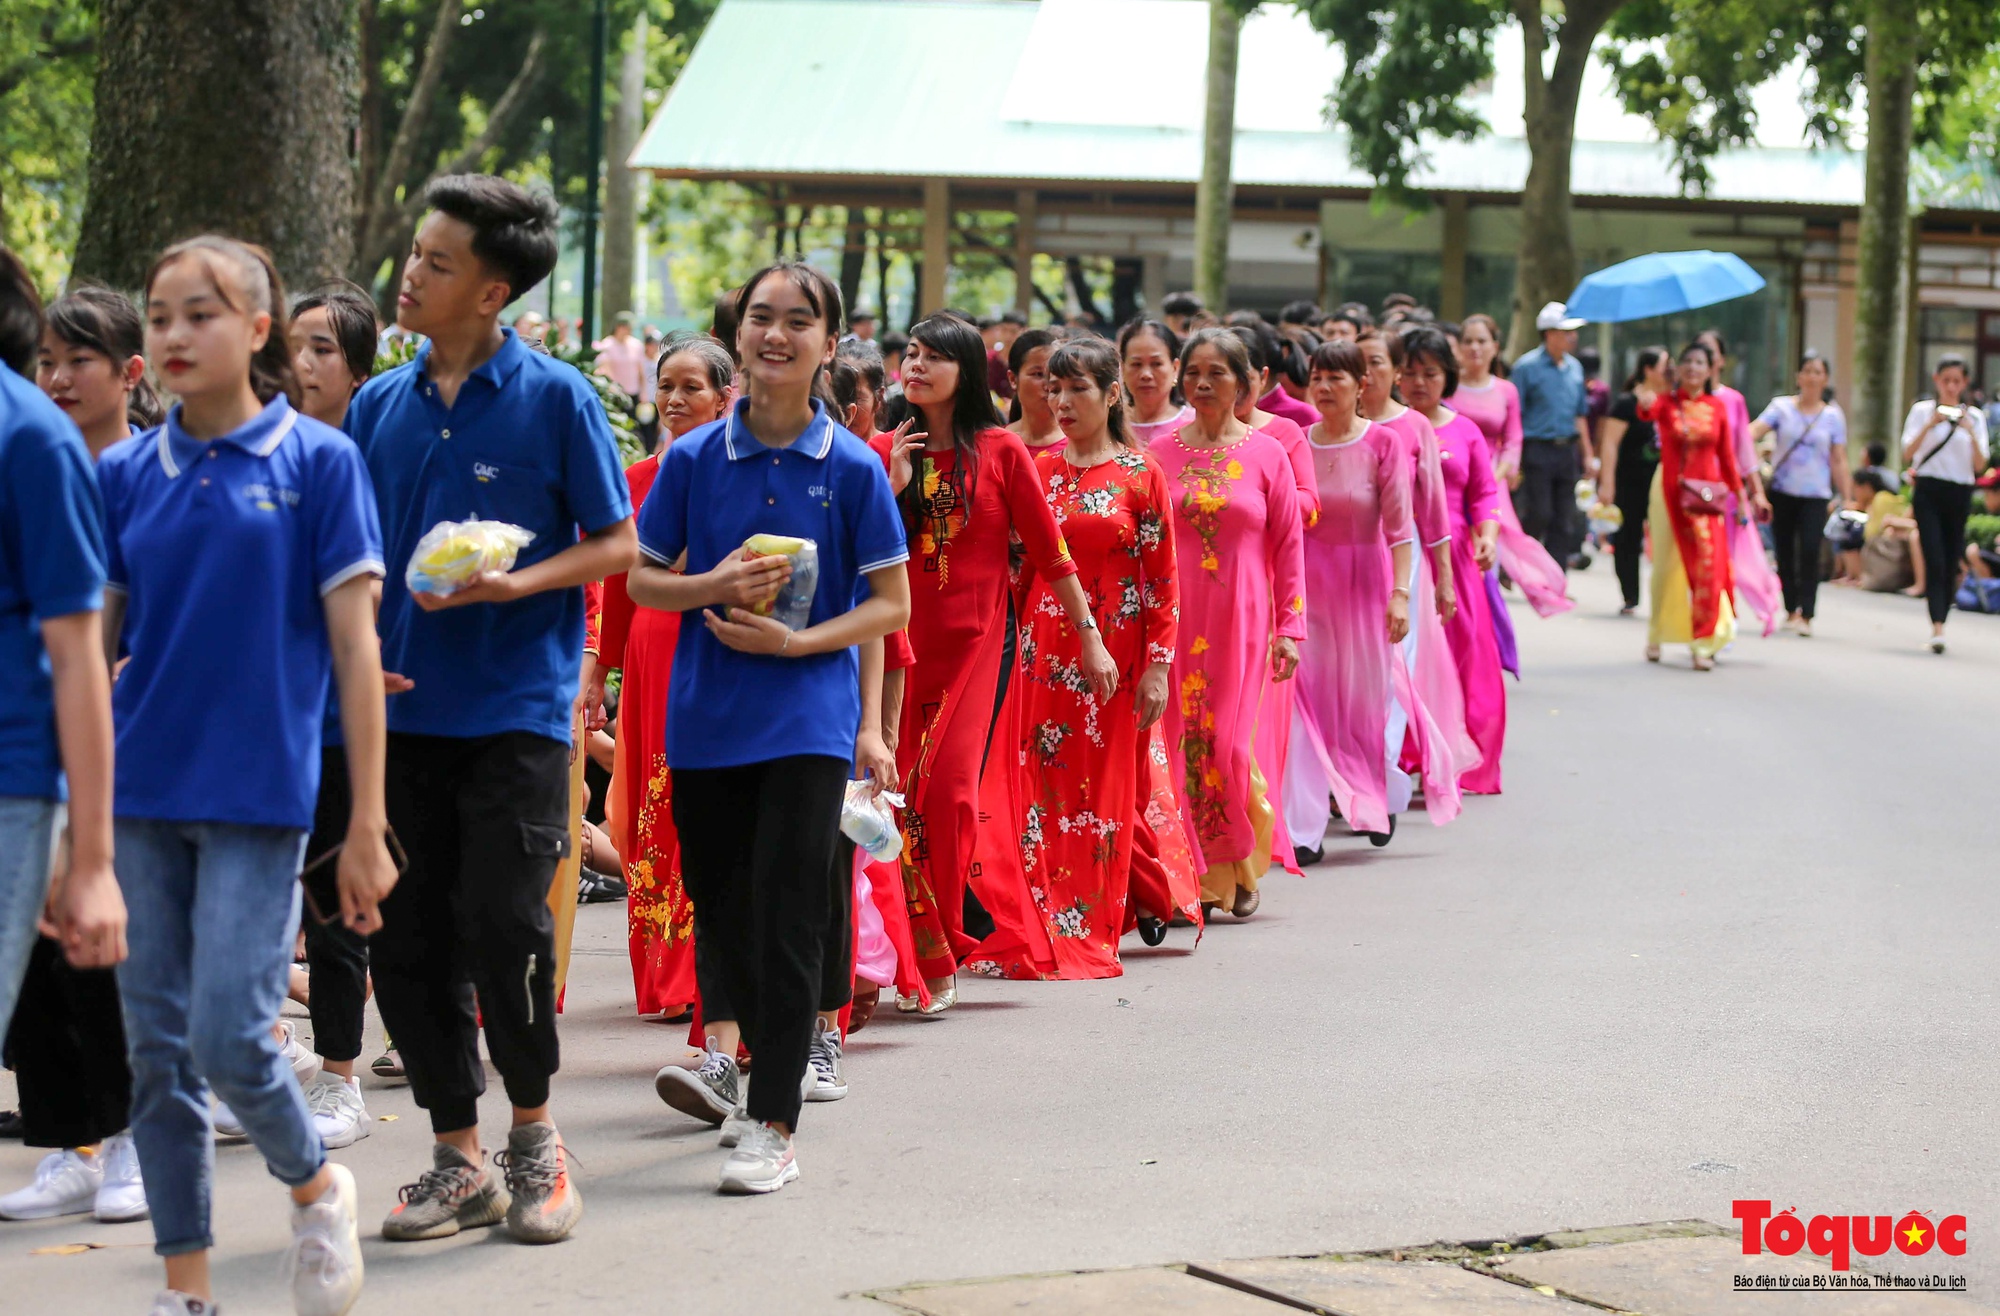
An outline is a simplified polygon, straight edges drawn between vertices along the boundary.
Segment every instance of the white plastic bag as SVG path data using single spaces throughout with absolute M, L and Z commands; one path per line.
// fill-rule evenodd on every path
M 904 796 L 889 792 L 875 793 L 869 780 L 856 779 L 848 781 L 841 816 L 841 831 L 877 862 L 889 862 L 901 854 L 903 839 L 896 823 L 893 810 L 904 806 Z
M 422 536 L 413 550 L 406 573 L 406 586 L 411 593 L 452 594 L 486 572 L 511 570 L 521 549 L 534 540 L 535 534 L 521 527 L 500 521 L 473 520 L 463 522 L 441 521 Z

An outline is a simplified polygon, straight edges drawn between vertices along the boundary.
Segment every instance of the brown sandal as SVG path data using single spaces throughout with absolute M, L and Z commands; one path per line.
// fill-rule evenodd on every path
M 1235 918 L 1242 920 L 1247 919 L 1256 913 L 1261 903 L 1260 892 L 1238 887 L 1232 906 L 1231 911 Z

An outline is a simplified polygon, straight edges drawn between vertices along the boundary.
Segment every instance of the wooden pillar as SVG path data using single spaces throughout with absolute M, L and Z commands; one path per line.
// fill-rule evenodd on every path
M 948 181 L 932 177 L 924 182 L 923 270 L 919 298 L 921 315 L 930 315 L 945 307 L 950 255 L 951 216 Z
M 1142 291 L 1146 316 L 1158 320 L 1162 314 L 1162 306 L 1167 293 L 1166 269 L 1168 257 L 1164 254 L 1148 254 L 1143 258 Z
M 1439 318 L 1452 322 L 1460 321 L 1466 313 L 1467 248 L 1469 233 L 1468 197 L 1462 193 L 1452 193 L 1445 196 L 1442 214 L 1441 274 L 1438 312 Z
M 1032 316 L 1034 297 L 1032 277 L 1036 230 L 1038 223 L 1038 198 L 1035 189 L 1025 188 L 1017 191 L 1015 244 L 1014 257 L 1016 277 L 1015 308 L 1023 314 Z

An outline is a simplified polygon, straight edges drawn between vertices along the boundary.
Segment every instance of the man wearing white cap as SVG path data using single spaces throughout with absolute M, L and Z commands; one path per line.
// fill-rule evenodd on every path
M 1512 497 L 1523 529 L 1546 547 L 1557 562 L 1566 564 L 1581 542 L 1573 528 L 1576 518 L 1574 489 L 1591 457 L 1587 419 L 1588 398 L 1582 366 L 1573 352 L 1577 330 L 1585 321 L 1569 316 L 1562 302 L 1549 302 L 1535 318 L 1543 343 L 1516 360 L 1510 378 L 1519 393 L 1524 442 L 1521 463 L 1521 480 Z

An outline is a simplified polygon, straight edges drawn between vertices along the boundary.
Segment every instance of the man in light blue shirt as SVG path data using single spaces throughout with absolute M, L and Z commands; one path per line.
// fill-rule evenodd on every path
M 1535 320 L 1544 344 L 1516 360 L 1510 379 L 1519 394 L 1523 437 L 1520 484 L 1512 494 L 1523 529 L 1565 566 L 1581 542 L 1576 530 L 1575 484 L 1592 460 L 1587 424 L 1588 398 L 1582 365 L 1573 353 L 1577 330 L 1585 321 L 1569 316 L 1562 302 L 1546 304 Z

